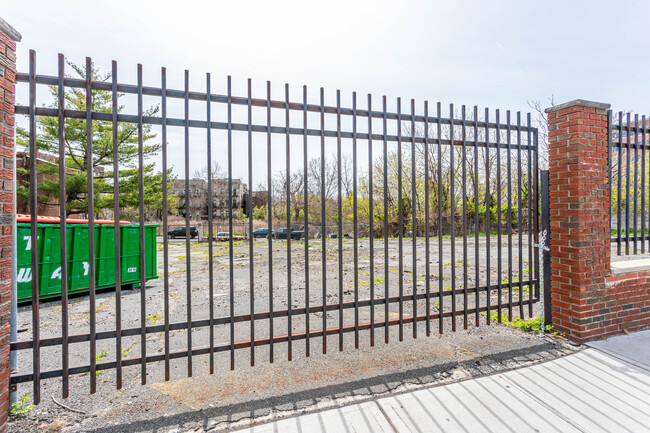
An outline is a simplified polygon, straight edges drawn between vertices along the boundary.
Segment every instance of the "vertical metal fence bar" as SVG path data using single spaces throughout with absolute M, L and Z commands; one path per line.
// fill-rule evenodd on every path
M 502 232 L 501 228 L 502 220 L 501 210 L 502 206 L 501 197 L 501 140 L 500 117 L 500 110 L 497 108 L 495 113 L 496 119 L 496 200 L 497 234 L 497 290 L 498 300 L 497 319 L 500 324 L 502 321 L 502 237 Z
M 640 201 L 641 207 L 641 253 L 644 254 L 645 252 L 646 235 L 645 228 L 645 208 L 646 204 L 645 197 L 646 197 L 645 190 L 645 174 L 646 170 L 645 159 L 646 151 L 645 134 L 646 118 L 644 114 L 642 117 L 641 142 L 642 155 L 641 172 L 641 197 Z M 609 184 L 611 189 L 611 172 L 610 175 L 610 180 Z M 609 196 L 611 197 L 611 191 Z
M 353 107 L 353 141 L 352 145 L 353 159 L 353 240 L 354 268 L 353 272 L 354 276 L 354 291 L 355 335 L 355 348 L 359 349 L 359 311 L 358 307 L 359 297 L 358 288 L 359 290 L 358 271 L 358 227 L 357 229 L 358 217 L 357 188 L 357 109 L 356 92 L 353 92 L 353 99 L 352 103 Z
M 638 114 L 635 114 L 634 120 L 635 124 L 634 143 L 634 186 L 633 184 L 634 192 L 633 226 L 634 232 L 634 241 L 633 248 L 634 254 L 637 254 L 638 249 L 637 246 L 638 242 L 637 241 L 639 235 L 638 232 L 637 214 L 638 200 L 638 138 L 637 132 L 638 130 Z
M 630 114 L 628 111 L 626 121 L 626 166 L 625 170 L 626 176 L 626 185 L 625 192 L 626 190 L 625 201 L 625 244 L 626 242 L 625 251 L 626 255 L 629 255 L 630 251 L 629 245 L 630 243 L 630 220 L 629 222 L 630 214 L 630 145 Z
M 533 203 L 534 217 L 534 240 L 535 244 L 539 244 L 539 232 L 540 214 L 539 210 L 540 200 L 540 194 L 539 189 L 540 185 L 539 174 L 539 151 L 537 130 L 533 130 L 533 144 L 535 152 L 533 172 L 534 176 L 534 199 Z M 535 297 L 541 301 L 539 292 L 540 284 L 540 278 L 539 247 L 536 247 L 534 257 L 535 281 Z
M 618 164 L 618 171 L 617 206 L 617 255 L 621 255 L 622 249 L 622 239 L 621 235 L 622 225 L 622 162 L 623 145 L 622 130 L 622 112 L 619 112 L 618 119 L 618 140 L 617 144 L 618 150 L 618 156 L 617 160 Z
M 397 187 L 398 193 L 397 197 L 398 201 L 398 278 L 399 300 L 399 333 L 398 335 L 399 341 L 403 341 L 403 275 L 404 271 L 403 262 L 403 202 L 402 197 L 403 193 L 402 188 L 402 140 L 401 131 L 402 127 L 401 108 L 401 98 L 397 97 L 397 179 L 398 183 Z
M 343 301 L 343 238 L 342 215 L 342 159 L 341 136 L 341 111 L 340 90 L 337 89 L 336 95 L 337 137 L 337 210 L 338 232 L 337 236 L 338 240 L 338 302 L 339 306 L 338 313 L 338 324 L 339 346 L 339 351 L 343 351 L 343 324 L 344 320 Z
M 475 229 L 475 246 L 474 244 L 475 257 L 475 326 L 480 326 L 480 315 L 479 311 L 480 307 L 480 293 L 479 291 L 480 283 L 479 240 L 480 223 L 479 218 L 479 164 L 478 141 L 478 107 L 474 105 L 473 116 L 474 126 L 473 131 L 474 145 L 474 207 Z
M 137 138 L 138 142 L 138 171 L 139 197 L 139 245 L 140 255 L 139 259 L 140 275 L 140 301 L 141 315 L 140 319 L 141 329 L 141 383 L 146 385 L 146 298 L 146 288 L 145 233 L 144 206 L 144 196 L 145 192 L 144 185 L 144 157 L 143 152 L 144 148 L 143 141 L 143 125 L 142 64 L 137 64 L 137 89 L 138 93 L 137 97 L 138 113 Z
M 327 301 L 327 280 L 326 282 L 327 268 L 326 260 L 327 254 L 326 246 L 327 230 L 326 224 L 325 169 L 325 122 L 324 99 L 324 88 L 320 87 L 320 148 L 321 152 L 320 161 L 320 168 L 321 180 L 320 184 L 321 212 L 321 259 L 322 303 L 323 311 L 322 315 L 323 343 L 323 354 L 327 354 L 327 312 L 325 308 Z
M 385 314 L 384 318 L 385 328 L 385 343 L 389 344 L 389 301 L 389 272 L 388 218 L 388 192 L 389 188 L 387 172 L 388 168 L 387 133 L 387 100 L 385 94 L 382 98 L 382 121 L 383 133 L 382 137 L 383 141 L 383 182 L 384 192 L 383 196 L 384 216 L 383 226 L 384 238 L 384 304 Z
M 209 339 L 210 343 L 209 348 L 209 368 L 210 374 L 214 374 L 214 274 L 213 251 L 213 243 L 214 239 L 213 232 L 213 202 L 212 171 L 211 116 L 211 78 L 209 73 L 206 73 L 206 149 L 208 186 L 208 276 L 209 280 L 208 284 L 209 300 Z M 251 326 L 253 326 L 254 320 L 251 320 Z M 251 348 L 253 345 L 253 341 L 251 338 Z
M 522 227 L 522 213 L 521 209 L 522 205 L 522 159 L 521 136 L 521 112 L 517 111 L 517 189 L 518 193 L 517 200 L 517 224 L 518 246 L 518 272 L 519 270 L 518 280 L 519 317 L 523 320 L 524 314 L 523 291 L 522 280 L 523 282 L 523 250 Z
M 528 147 L 527 154 L 527 169 L 528 173 L 527 178 L 528 198 L 527 202 L 528 210 L 527 214 L 528 218 L 528 282 L 528 296 L 529 294 L 528 310 L 529 318 L 531 318 L 533 314 L 533 265 L 533 216 L 533 187 L 532 183 L 533 179 L 532 168 L 532 150 L 533 144 L 531 130 L 531 114 L 527 112 L 527 118 L 526 122 L 527 128 L 527 143 Z
M 441 103 L 437 102 L 437 116 L 436 120 L 437 124 L 437 132 L 438 180 L 438 195 L 437 199 L 438 209 L 438 246 L 439 252 L 438 261 L 439 269 L 438 280 L 439 284 L 438 291 L 438 317 L 439 333 L 443 334 L 443 274 L 443 230 L 442 215 L 443 211 L 442 194 L 442 136 L 441 113 Z
M 411 236 L 412 238 L 412 276 L 413 300 L 412 304 L 413 322 L 413 338 L 417 338 L 417 285 L 418 281 L 417 262 L 417 228 L 416 209 L 417 205 L 416 198 L 416 161 L 415 154 L 416 150 L 415 139 L 415 100 L 411 98 L 411 200 L 412 222 Z
M 30 175 L 30 233 L 32 308 L 32 337 L 33 343 L 32 353 L 33 385 L 33 400 L 35 404 L 40 403 L 40 310 L 39 298 L 40 290 L 39 266 L 38 235 L 37 220 L 38 216 L 37 187 L 37 158 L 38 154 L 36 140 L 37 131 L 35 110 L 36 106 L 36 56 L 34 50 L 29 50 L 29 133 Z
M 467 255 L 468 250 L 467 245 L 467 239 L 468 235 L 467 226 L 467 192 L 466 177 L 467 173 L 466 154 L 466 106 L 462 104 L 461 111 L 462 128 L 461 132 L 462 146 L 462 190 L 463 228 L 463 326 L 466 330 L 468 326 L 468 294 L 467 290 L 468 282 Z
M 609 200 L 608 231 L 611 240 L 612 213 L 613 211 L 613 201 L 612 196 L 613 184 L 614 180 L 612 177 L 613 151 L 612 138 L 612 111 L 608 109 L 607 112 L 607 134 L 608 156 L 608 184 Z
M 490 285 L 491 277 L 491 268 L 490 264 L 491 260 L 490 253 L 491 234 L 490 215 L 490 168 L 489 149 L 490 145 L 489 116 L 489 108 L 485 108 L 485 140 L 486 144 L 485 151 L 485 184 L 486 188 L 485 197 L 485 209 L 486 215 L 485 219 L 486 235 L 486 320 L 487 325 L 490 325 L 491 321 L 491 289 Z
M 229 262 L 229 289 L 230 325 L 230 351 L 231 371 L 235 368 L 235 334 L 234 330 L 235 326 L 234 315 L 234 256 L 233 233 L 233 202 L 232 171 L 232 89 L 231 76 L 227 76 L 227 141 L 228 163 L 228 203 L 229 207 L 228 217 Z
M 454 109 L 453 104 L 450 104 L 450 127 L 449 134 L 450 144 L 449 148 L 450 156 L 450 225 L 451 261 L 451 304 L 452 326 L 452 331 L 456 332 L 456 273 L 455 250 L 455 177 L 454 156 L 455 152 L 454 135 Z
M 94 160 L 92 118 L 92 106 L 93 102 L 92 91 L 92 79 L 93 75 L 91 58 L 87 57 L 85 71 L 86 77 L 86 130 L 87 158 L 86 162 L 87 180 L 87 200 L 88 222 L 89 258 L 89 291 L 90 297 L 89 304 L 90 326 L 90 384 L 91 394 L 96 392 L 96 306 L 95 283 L 95 244 L 94 221 Z
M 371 324 L 370 333 L 370 345 L 374 347 L 375 335 L 375 303 L 374 260 L 374 201 L 373 194 L 374 190 L 373 181 L 373 174 L 374 168 L 373 164 L 372 141 L 372 99 L 371 94 L 368 94 L 368 155 L 368 172 L 369 204 L 369 249 L 370 253 L 369 257 L 370 301 L 370 320 Z
M 186 268 L 186 311 L 187 323 L 191 324 L 192 319 L 191 286 L 191 261 L 190 238 L 190 212 L 191 208 L 189 174 L 189 158 L 190 154 L 189 143 L 189 71 L 185 69 L 184 78 L 184 123 L 185 177 L 185 212 Z M 192 327 L 188 326 L 187 330 L 188 368 L 188 377 L 192 377 Z
M 247 208 L 249 228 L 248 232 L 249 248 L 249 309 L 251 317 L 250 324 L 250 335 L 251 347 L 250 360 L 251 366 L 255 366 L 255 322 L 254 318 L 255 306 L 254 262 L 254 235 L 252 188 L 253 188 L 252 169 L 252 161 L 253 157 L 252 144 L 252 82 L 250 77 L 247 82 L 247 121 L 248 169 L 249 199 L 247 201 Z
M 116 377 L 117 389 L 122 388 L 122 344 L 121 335 L 122 325 L 121 315 L 122 311 L 121 304 L 121 240 L 120 217 L 119 184 L 119 134 L 118 113 L 119 108 L 118 104 L 117 83 L 117 63 L 113 60 L 112 65 L 112 141 L 113 163 L 114 227 L 115 269 L 115 306 L 116 328 Z M 59 196 L 64 197 L 63 193 Z M 67 304 L 67 296 L 65 301 Z
M 507 130 L 507 208 L 507 216 L 508 228 L 507 232 L 508 240 L 508 320 L 512 322 L 512 304 L 513 300 L 512 293 L 512 272 L 513 262 L 512 239 L 512 181 L 511 158 L 511 123 L 510 110 L 507 110 L 506 115 L 507 120 L 506 124 Z
M 170 340 L 169 329 L 170 319 L 169 290 L 169 267 L 168 222 L 168 168 L 167 161 L 168 153 L 167 130 L 166 67 L 161 68 L 161 96 L 162 148 L 162 170 L 163 182 L 162 186 L 163 202 L 163 255 L 164 275 L 163 279 L 164 291 L 164 350 L 165 360 L 164 364 L 165 374 L 165 381 L 170 380 Z
M 310 357 L 310 300 L 309 255 L 309 217 L 308 213 L 309 205 L 308 158 L 308 150 L 307 127 L 308 123 L 307 108 L 307 87 L 303 85 L 303 175 L 304 179 L 303 184 L 304 214 L 304 233 L 305 277 L 305 344 L 306 356 Z
M 424 193 L 425 197 L 425 223 L 425 270 L 426 310 L 426 335 L 430 337 L 431 329 L 430 323 L 431 317 L 430 286 L 430 232 L 429 209 L 429 181 L 429 124 L 428 101 L 424 101 L 424 175 L 425 189 Z
M 552 323 L 552 316 L 551 293 L 550 286 L 551 270 L 550 251 L 545 249 L 542 253 L 543 254 L 542 275 L 544 287 L 545 289 L 539 298 L 542 304 L 545 312 L 543 327 Z M 549 170 L 540 170 L 540 176 L 541 230 L 546 231 L 549 244 L 552 235 L 551 230 L 550 223 Z
M 69 344 L 68 340 L 69 334 L 68 283 L 67 233 L 67 212 L 65 200 L 59 199 L 60 227 L 61 286 L 61 298 L 62 348 L 62 392 L 63 398 L 67 398 L 69 394 Z M 63 54 L 58 54 L 58 128 L 59 160 L 59 197 L 63 198 L 66 194 L 65 135 L 65 88 L 64 77 L 65 59 Z M 121 376 L 120 364 L 118 359 L 117 382 L 119 387 Z M 120 274 L 116 273 L 116 279 Z M 115 290 L 119 290 L 118 285 Z
M 292 287 L 291 246 L 292 229 L 291 216 L 291 204 L 290 200 L 291 190 L 290 141 L 290 111 L 289 106 L 290 102 L 289 89 L 289 85 L 285 83 L 285 115 L 286 163 L 285 169 L 286 171 L 286 195 L 287 217 L 287 306 L 287 331 L 288 339 L 287 343 L 288 355 L 288 360 L 292 361 Z
M 268 281 L 269 285 L 269 353 L 270 364 L 274 362 L 274 328 L 273 324 L 274 312 L 273 285 L 273 236 L 272 194 L 272 188 L 271 153 L 272 149 L 271 126 L 271 82 L 267 80 L 267 97 L 266 101 L 267 115 L 267 192 L 268 230 L 269 230 L 268 239 L 268 269 L 269 277 Z

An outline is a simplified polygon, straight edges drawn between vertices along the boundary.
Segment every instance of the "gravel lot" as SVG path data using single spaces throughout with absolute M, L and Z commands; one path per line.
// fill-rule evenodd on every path
M 354 333 L 344 334 L 344 352 L 338 351 L 338 335 L 327 336 L 327 355 L 322 355 L 323 337 L 311 337 L 310 358 L 305 358 L 305 340 L 293 342 L 293 361 L 288 362 L 287 343 L 274 343 L 274 363 L 269 363 L 269 345 L 255 347 L 255 367 L 251 367 L 251 348 L 235 350 L 235 371 L 230 371 L 230 351 L 214 353 L 214 374 L 210 375 L 209 355 L 193 356 L 193 378 L 187 378 L 187 359 L 171 360 L 170 382 L 164 382 L 164 363 L 152 363 L 147 366 L 147 385 L 141 386 L 140 366 L 124 367 L 122 390 L 116 390 L 114 369 L 97 373 L 97 394 L 89 395 L 89 374 L 70 376 L 70 398 L 61 399 L 61 381 L 57 378 L 42 381 L 42 402 L 28 417 L 12 419 L 11 431 L 41 431 L 48 426 L 73 431 L 122 432 L 227 429 L 269 419 L 394 392 L 478 375 L 552 358 L 576 349 L 553 337 L 542 339 L 502 325 L 486 326 L 485 314 L 480 316 L 481 327 L 475 327 L 473 314 L 465 331 L 462 313 L 457 319 L 457 332 L 451 333 L 452 319 L 446 319 L 440 336 L 437 320 L 431 323 L 432 336 L 426 337 L 424 322 L 418 324 L 418 339 L 413 339 L 413 325 L 404 324 L 404 341 L 398 341 L 398 326 L 390 326 L 390 344 L 384 344 L 384 328 L 378 328 L 374 347 L 370 347 L 369 331 L 360 331 L 359 347 L 356 351 Z M 462 238 L 456 242 L 454 266 L 451 257 L 451 241 L 445 237 L 442 254 L 443 274 L 439 274 L 438 238 L 430 238 L 430 291 L 438 291 L 441 276 L 444 290 L 450 290 L 453 278 L 458 289 L 464 286 L 463 262 L 467 263 L 467 287 L 475 287 L 475 239 L 467 240 L 468 256 L 464 259 Z M 405 237 L 401 255 L 397 238 L 388 242 L 388 295 L 399 295 L 399 256 L 403 261 L 403 294 L 413 294 L 414 275 L 417 293 L 426 292 L 425 240 L 416 239 L 416 266 L 413 270 L 413 242 Z M 343 302 L 355 300 L 355 269 L 359 299 L 369 299 L 371 285 L 369 240 L 358 240 L 358 266 L 354 261 L 354 240 L 344 238 L 342 254 Z M 169 258 L 170 322 L 184 322 L 187 318 L 186 279 L 188 275 L 184 241 L 170 241 Z M 193 321 L 209 318 L 208 244 L 191 242 L 191 309 Z M 234 315 L 250 313 L 250 259 L 248 242 L 235 242 L 233 254 Z M 214 317 L 229 317 L 229 244 L 217 242 L 214 246 Z M 255 312 L 269 310 L 268 240 L 255 240 L 253 259 Z M 286 310 L 289 303 L 287 241 L 273 241 L 273 309 Z M 291 308 L 305 308 L 305 241 L 293 241 L 291 247 Z M 158 270 L 160 278 L 146 284 L 147 325 L 164 324 L 163 251 L 159 242 Z M 322 304 L 322 241 L 314 238 L 308 242 L 309 256 L 310 306 Z M 327 239 L 326 304 L 339 304 L 339 255 L 337 239 Z M 115 293 L 107 290 L 96 297 L 97 331 L 115 330 Z M 88 296 L 77 296 L 69 302 L 70 334 L 87 333 L 90 319 Z M 61 319 L 60 300 L 41 303 L 41 338 L 60 336 Z M 122 329 L 140 327 L 140 289 L 122 293 Z M 374 275 L 375 297 L 385 294 L 384 240 L 374 240 Z M 513 280 L 518 280 L 520 267 L 526 281 L 529 265 L 526 239 L 522 239 L 523 257 L 518 261 L 518 238 L 513 236 Z M 44 347 L 41 351 L 42 370 L 61 368 L 60 347 Z M 75 343 L 70 346 L 70 366 L 89 364 L 89 343 Z M 19 340 L 31 339 L 31 306 L 19 307 Z M 114 339 L 97 341 L 98 360 L 114 361 L 116 349 Z M 122 338 L 122 355 L 127 358 L 140 356 L 140 336 Z M 146 340 L 147 354 L 161 354 L 164 350 L 164 333 L 150 333 Z M 479 285 L 484 285 L 487 274 L 485 238 L 479 238 Z M 491 284 L 498 282 L 498 239 L 491 236 Z M 178 329 L 170 334 L 171 351 L 187 348 L 187 331 Z M 215 325 L 214 340 L 216 345 L 230 343 L 230 324 Z M 208 328 L 192 329 L 193 347 L 210 345 Z M 250 323 L 245 321 L 234 324 L 235 342 L 250 338 Z M 255 320 L 255 338 L 269 336 L 269 319 Z M 20 371 L 31 371 L 31 349 L 18 353 Z M 507 235 L 502 240 L 502 280 L 508 281 Z M 288 333 L 287 318 L 274 318 L 274 335 Z M 292 317 L 292 332 L 305 331 L 304 315 Z M 310 329 L 322 329 L 322 313 L 310 314 Z M 327 312 L 327 328 L 338 326 L 339 311 Z M 370 307 L 359 307 L 359 322 L 370 322 Z M 354 309 L 345 309 L 343 316 L 344 325 L 354 324 Z M 399 318 L 399 304 L 390 304 L 389 319 Z M 384 305 L 375 305 L 375 320 L 384 320 Z M 86 414 L 75 413 L 54 404 L 53 398 Z M 32 393 L 32 383 L 20 384 L 19 394 Z M 426 299 L 417 301 L 417 314 L 426 313 Z M 404 317 L 412 315 L 413 302 L 404 302 Z M 465 301 L 462 294 L 456 296 L 456 309 L 462 309 Z M 443 300 L 444 311 L 451 311 L 451 295 Z M 430 304 L 432 314 L 439 310 L 437 295 Z M 492 306 L 499 302 L 496 289 L 490 293 Z M 473 292 L 466 301 L 469 309 L 475 305 Z M 480 303 L 486 305 L 486 294 L 482 292 Z M 509 294 L 506 288 L 501 297 L 506 302 Z M 524 300 L 530 295 L 524 285 Z M 513 291 L 513 299 L 518 300 L 518 290 Z M 519 308 L 515 307 L 512 314 L 519 316 Z

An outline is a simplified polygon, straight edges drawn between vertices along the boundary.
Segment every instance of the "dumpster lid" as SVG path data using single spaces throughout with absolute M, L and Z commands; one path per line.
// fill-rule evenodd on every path
M 50 224 L 60 224 L 60 217 L 37 216 L 37 223 Z M 24 222 L 31 223 L 31 215 L 21 214 L 17 214 L 16 217 L 17 222 Z M 66 219 L 66 224 L 89 224 L 89 220 L 77 219 L 71 219 L 70 218 Z M 116 221 L 110 220 L 95 220 L 93 224 L 102 225 L 114 225 Z M 129 225 L 132 223 L 128 221 L 120 221 L 120 225 Z

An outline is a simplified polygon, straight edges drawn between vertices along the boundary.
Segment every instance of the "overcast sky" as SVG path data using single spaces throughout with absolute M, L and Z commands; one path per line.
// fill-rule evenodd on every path
M 318 102 L 318 87 L 324 87 L 331 104 L 337 88 L 349 104 L 351 91 L 357 91 L 364 106 L 367 93 L 372 93 L 377 103 L 384 94 L 392 101 L 398 96 L 422 104 L 424 100 L 450 104 L 528 111 L 527 100 L 544 100 L 552 95 L 558 103 L 578 98 L 611 103 L 614 110 L 624 109 L 641 114 L 650 114 L 650 29 L 650 2 L 646 1 L 416 1 L 325 1 L 321 2 L 249 1 L 111 1 L 107 2 L 34 0 L 26 1 L 3 0 L 2 17 L 24 36 L 17 50 L 19 71 L 28 71 L 28 49 L 37 50 L 37 73 L 55 74 L 57 52 L 80 64 L 90 55 L 97 66 L 109 70 L 111 60 L 118 61 L 120 82 L 135 82 L 136 63 L 143 63 L 146 85 L 160 85 L 160 66 L 167 66 L 169 87 L 182 88 L 183 70 L 189 69 L 192 90 L 205 90 L 205 72 L 211 72 L 213 92 L 225 93 L 226 75 L 233 75 L 233 93 L 245 96 L 246 78 L 252 78 L 255 96 L 265 97 L 265 80 L 272 80 L 275 98 L 283 98 L 283 83 L 289 83 L 296 100 L 301 100 L 301 85 L 308 85 L 310 102 Z M 24 84 L 18 87 L 17 102 L 27 104 Z M 247 176 L 242 160 L 235 164 L 235 176 Z M 192 168 L 205 163 L 205 158 L 192 159 Z M 195 131 L 193 143 L 206 133 Z M 176 159 L 175 169 L 183 165 Z

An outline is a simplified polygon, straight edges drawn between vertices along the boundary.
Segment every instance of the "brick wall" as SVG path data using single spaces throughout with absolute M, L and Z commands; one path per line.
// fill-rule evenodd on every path
M 20 34 L 0 18 L 0 169 L 0 204 L 1 208 L 0 217 L 0 432 L 7 432 L 7 422 L 9 407 L 9 344 L 12 265 L 11 261 L 12 251 L 12 231 L 14 216 L 13 202 L 14 198 L 14 113 L 15 91 L 16 57 L 16 42 L 21 40 Z
M 551 295 L 553 326 L 574 340 L 582 342 L 630 330 L 640 329 L 650 325 L 650 272 L 610 275 L 609 177 L 608 172 L 607 111 L 610 105 L 579 100 L 547 109 L 549 129 L 549 192 L 551 235 Z

